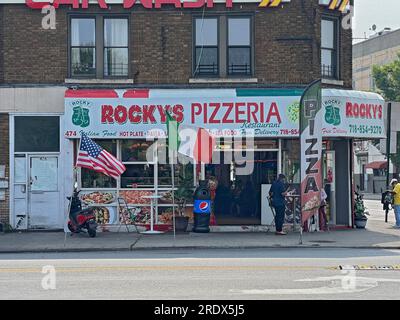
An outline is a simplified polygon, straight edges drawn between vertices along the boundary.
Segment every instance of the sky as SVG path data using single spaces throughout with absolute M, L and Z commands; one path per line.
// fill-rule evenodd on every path
M 370 29 L 374 23 L 377 27 L 377 31 L 382 31 L 385 27 L 389 27 L 393 30 L 400 28 L 400 0 L 355 0 L 353 27 L 353 38 L 361 38 L 365 37 L 365 32 L 367 37 L 374 33 Z M 359 39 L 355 42 L 361 41 Z

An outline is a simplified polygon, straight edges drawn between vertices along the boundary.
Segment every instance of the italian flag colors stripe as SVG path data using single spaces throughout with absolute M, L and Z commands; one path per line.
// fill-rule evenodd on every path
M 210 134 L 206 129 L 197 127 L 187 126 L 181 126 L 179 130 L 179 138 L 180 142 L 178 150 L 179 153 L 191 158 L 195 160 L 196 163 L 211 163 L 212 159 L 212 155 L 216 145 L 215 137 Z

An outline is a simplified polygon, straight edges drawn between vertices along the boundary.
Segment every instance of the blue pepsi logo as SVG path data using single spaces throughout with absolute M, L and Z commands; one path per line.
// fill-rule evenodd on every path
M 199 205 L 199 209 L 202 211 L 206 211 L 208 208 L 209 207 L 209 203 L 205 201 L 202 201 Z

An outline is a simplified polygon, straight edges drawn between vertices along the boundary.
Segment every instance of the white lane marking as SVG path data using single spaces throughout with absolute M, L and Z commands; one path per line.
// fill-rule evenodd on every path
M 293 280 L 296 282 L 313 282 L 330 281 L 332 285 L 313 288 L 299 288 L 277 289 L 244 289 L 246 290 L 231 289 L 230 292 L 239 294 L 256 295 L 294 295 L 299 294 L 307 295 L 330 294 L 335 294 L 352 293 L 363 292 L 378 287 L 379 282 L 390 282 L 399 283 L 400 279 L 375 278 L 359 277 L 354 277 L 354 286 L 344 286 L 342 281 L 347 281 L 346 276 L 334 276 L 330 277 L 323 277 Z

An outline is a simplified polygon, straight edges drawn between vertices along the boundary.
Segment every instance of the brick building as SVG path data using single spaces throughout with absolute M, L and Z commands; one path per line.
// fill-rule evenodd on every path
M 293 184 L 299 184 L 298 119 L 291 124 L 287 115 L 297 106 L 304 88 L 313 80 L 323 78 L 325 107 L 333 108 L 332 104 L 343 111 L 347 102 L 362 100 L 378 106 L 382 104 L 380 96 L 352 91 L 352 30 L 342 27 L 341 21 L 345 14 L 338 9 L 344 1 L 338 1 L 338 8 L 329 9 L 325 0 L 283 0 L 275 7 L 276 1 L 240 0 L 232 2 L 217 1 L 210 7 L 211 1 L 199 8 L 188 8 L 188 3 L 168 1 L 143 2 L 125 9 L 120 1 L 106 1 L 106 9 L 94 3 L 87 8 L 75 8 L 71 5 L 60 5 L 55 11 L 55 29 L 43 29 L 42 22 L 46 14 L 35 8 L 38 1 L 11 0 L 0 3 L 0 165 L 6 164 L 4 180 L 9 184 L 0 191 L 6 193 L 3 201 L 0 197 L 0 221 L 16 228 L 61 228 L 68 205 L 66 199 L 76 178 L 88 202 L 100 190 L 103 198 L 113 198 L 104 207 L 105 225 L 118 223 L 118 197 L 133 198 L 131 204 L 143 209 L 149 206 L 135 198 L 141 192 L 167 192 L 171 189 L 168 168 L 144 158 L 148 145 L 143 142 L 143 133 L 152 128 L 153 112 L 160 106 L 182 106 L 182 113 L 190 112 L 184 103 L 192 103 L 192 121 L 194 103 L 202 101 L 204 109 L 194 111 L 200 114 L 206 113 L 205 105 L 235 100 L 236 120 L 246 117 L 247 122 L 263 117 L 268 111 L 277 118 L 277 131 L 260 130 L 255 142 L 257 168 L 252 175 L 244 178 L 236 176 L 234 164 L 193 166 L 193 184 L 205 177 L 215 179 L 222 186 L 254 185 L 257 206 L 247 213 L 239 203 L 225 212 L 215 212 L 218 225 L 266 225 L 271 216 L 263 199 L 266 188 L 280 171 L 286 173 Z M 351 134 L 336 124 L 335 130 L 326 131 L 325 152 L 326 176 L 331 194 L 331 224 L 352 226 L 351 201 L 335 201 L 351 193 L 352 178 L 350 173 L 352 138 L 368 137 L 368 132 Z M 104 147 L 121 159 L 127 165 L 127 173 L 116 182 L 84 169 L 73 170 L 78 144 L 79 130 L 84 130 Z M 168 203 L 157 207 L 157 219 L 166 221 L 172 209 Z M 106 103 L 112 106 L 113 118 L 93 114 Z M 370 119 L 376 130 L 372 135 L 382 137 L 381 119 Z M 214 125 L 205 116 L 194 123 L 210 124 L 210 130 L 225 129 Z M 139 110 L 122 108 L 141 104 L 141 121 L 132 120 Z M 236 132 L 241 121 L 228 127 L 229 132 Z M 332 181 L 334 172 L 345 178 Z M 86 111 L 90 115 L 85 121 L 81 119 Z M 220 143 L 219 148 L 226 149 L 227 143 Z M 125 119 L 119 122 L 125 111 Z M 126 123 L 128 117 L 132 126 Z

